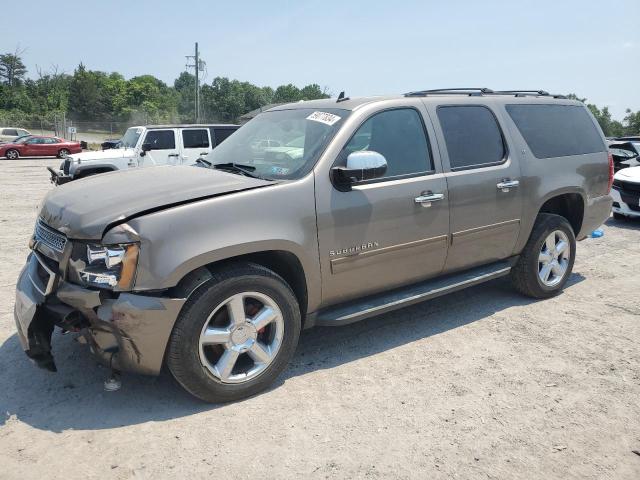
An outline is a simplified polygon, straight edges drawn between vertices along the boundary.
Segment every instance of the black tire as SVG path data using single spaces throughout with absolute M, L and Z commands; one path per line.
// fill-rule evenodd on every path
M 70 153 L 69 150 L 65 149 L 60 149 L 58 153 L 57 157 L 61 159 L 65 158 Z
M 282 373 L 296 350 L 301 328 L 301 316 L 297 299 L 288 284 L 274 272 L 257 264 L 244 263 L 230 265 L 214 273 L 214 277 L 194 292 L 183 308 L 176 322 L 167 347 L 166 363 L 173 376 L 189 393 L 206 402 L 217 403 L 233 401 L 253 395 L 267 388 Z M 281 312 L 284 323 L 284 334 L 278 351 L 264 371 L 254 378 L 238 383 L 225 383 L 211 373 L 203 364 L 200 358 L 200 335 L 212 312 L 227 299 L 236 294 L 245 292 L 257 292 L 268 296 L 276 303 Z
M 613 212 L 613 218 L 616 220 L 620 221 L 624 221 L 628 218 L 624 215 L 616 212 Z
M 13 149 L 10 149 L 5 152 L 5 157 L 10 160 L 14 160 L 19 158 L 19 153 L 17 150 Z
M 563 288 L 571 274 L 576 255 L 576 242 L 573 230 L 567 219 L 559 215 L 542 213 L 538 216 L 528 241 L 510 275 L 514 287 L 522 294 L 533 298 L 542 299 L 557 295 Z M 539 257 L 543 244 L 548 236 L 555 231 L 560 231 L 564 233 L 569 241 L 570 251 L 567 268 L 559 282 L 551 287 L 544 284 L 539 276 Z

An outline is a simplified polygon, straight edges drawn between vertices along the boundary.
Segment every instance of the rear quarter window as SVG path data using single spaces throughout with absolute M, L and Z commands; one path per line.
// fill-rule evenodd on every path
M 466 105 L 462 106 L 441 106 L 437 107 L 437 113 L 444 137 L 451 167 L 452 170 L 475 168 L 498 164 L 504 161 L 506 154 L 505 143 L 499 126 L 493 113 L 489 108 L 479 105 Z
M 604 152 L 606 148 L 598 130 L 585 108 L 577 105 L 569 105 L 520 104 L 516 105 L 506 105 L 506 109 L 535 157 L 540 158 L 546 158 L 579 155 L 600 152 Z

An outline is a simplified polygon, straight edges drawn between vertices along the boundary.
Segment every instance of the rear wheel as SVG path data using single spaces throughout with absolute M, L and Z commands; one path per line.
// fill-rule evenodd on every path
M 167 358 L 167 364 L 174 377 L 184 388 L 195 396 L 207 402 L 227 402 L 250 396 L 268 387 L 285 368 L 293 354 L 297 345 L 301 324 L 299 307 L 295 296 L 284 280 L 272 271 L 256 264 L 243 264 L 229 267 L 216 273 L 210 281 L 195 292 L 184 307 L 176 323 L 169 342 Z
M 14 149 L 11 149 L 7 151 L 6 150 L 5 157 L 10 160 L 14 160 L 19 158 L 19 153 L 18 151 Z
M 575 237 L 572 227 L 564 217 L 558 215 L 542 213 L 538 217 L 528 241 L 511 273 L 511 279 L 516 289 L 523 294 L 535 298 L 548 298 L 557 294 L 562 290 L 571 273 L 575 258 L 576 244 Z
M 64 158 L 70 154 L 69 150 L 65 149 L 60 149 L 58 153 L 58 158 Z

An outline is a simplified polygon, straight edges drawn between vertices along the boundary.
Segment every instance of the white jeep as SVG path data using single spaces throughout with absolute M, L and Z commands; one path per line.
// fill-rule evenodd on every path
M 190 165 L 196 163 L 197 158 L 205 158 L 218 145 L 238 129 L 239 125 L 225 124 L 200 124 L 196 125 L 170 125 L 136 126 L 129 128 L 120 141 L 117 148 L 100 151 L 91 151 L 67 156 L 61 165 L 59 171 L 49 168 L 52 182 L 56 184 L 63 184 L 72 180 L 110 171 L 161 165 Z

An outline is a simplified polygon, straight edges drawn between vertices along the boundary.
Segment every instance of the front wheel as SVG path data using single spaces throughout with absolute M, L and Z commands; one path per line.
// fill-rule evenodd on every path
M 15 160 L 19 158 L 19 153 L 18 151 L 14 149 L 11 149 L 7 151 L 6 150 L 5 157 L 10 160 Z
M 511 279 L 516 289 L 523 294 L 535 298 L 548 298 L 558 294 L 566 283 L 571 273 L 575 259 L 576 247 L 575 235 L 571 226 L 564 217 L 552 214 L 543 213 L 538 216 L 528 241 L 511 273 Z
M 291 289 L 285 281 L 272 271 L 256 264 L 240 264 L 227 267 L 215 273 L 213 278 L 194 293 L 185 305 L 176 323 L 168 345 L 167 364 L 174 377 L 190 393 L 206 402 L 227 402 L 250 396 L 268 387 L 286 367 L 296 348 L 301 328 L 301 317 L 298 303 Z
M 60 149 L 58 153 L 58 158 L 60 158 L 62 159 L 69 155 L 69 150 L 65 149 Z

